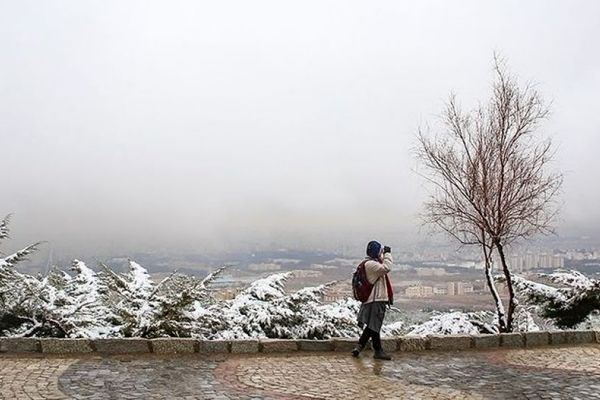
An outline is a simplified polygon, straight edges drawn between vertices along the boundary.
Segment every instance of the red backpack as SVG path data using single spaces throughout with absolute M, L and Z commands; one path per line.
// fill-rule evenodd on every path
M 359 264 L 356 270 L 353 274 L 352 281 L 352 286 L 354 298 L 359 301 L 363 302 L 367 301 L 371 293 L 372 289 L 374 285 L 369 282 L 367 278 L 366 270 L 365 266 L 366 260 Z

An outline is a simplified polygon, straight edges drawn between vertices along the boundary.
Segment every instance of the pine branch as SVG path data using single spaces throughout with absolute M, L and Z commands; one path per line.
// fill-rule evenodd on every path
M 592 288 L 599 283 L 598 281 L 589 278 L 577 271 L 564 271 L 560 270 L 550 274 L 540 274 L 541 277 L 546 277 L 555 283 L 559 284 L 563 284 L 568 286 L 574 289 L 581 290 L 588 290 Z
M 109 279 L 113 283 L 113 287 L 110 287 L 110 282 L 109 284 L 109 288 L 113 289 L 119 288 L 124 289 L 128 287 L 127 283 L 124 278 L 119 275 L 116 273 L 109 267 L 105 264 L 101 262 L 100 263 L 101 267 L 103 268 L 103 272 L 104 272 L 103 276 Z
M 213 282 L 224 270 L 228 268 L 229 267 L 225 265 L 225 266 L 220 267 L 214 271 L 210 273 L 204 278 L 201 280 L 200 284 L 200 288 L 205 290 L 207 289 L 207 285 Z
M 152 299 L 156 295 L 163 285 L 167 283 L 176 275 L 177 271 L 178 270 L 174 270 L 172 273 L 160 281 L 155 287 L 148 297 L 148 299 Z
M 8 214 L 0 223 L 0 241 L 9 237 L 9 229 L 8 225 L 10 221 L 12 214 Z
M 0 268 L 12 267 L 18 263 L 22 261 L 26 260 L 28 255 L 38 250 L 38 246 L 44 242 L 38 242 L 28 246 L 20 250 L 15 253 L 0 260 Z

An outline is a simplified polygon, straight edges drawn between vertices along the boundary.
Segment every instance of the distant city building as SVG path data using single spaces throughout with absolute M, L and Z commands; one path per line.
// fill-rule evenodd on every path
M 448 294 L 448 290 L 446 285 L 441 286 L 439 285 L 433 287 L 433 294 L 436 295 L 446 295 Z
M 452 296 L 474 294 L 474 289 L 472 283 L 456 282 L 449 282 L 445 285 L 425 286 L 420 284 L 407 287 L 405 290 L 405 297 L 429 297 L 443 295 Z
M 552 255 L 544 253 L 540 254 L 532 253 L 531 252 L 524 255 L 514 255 L 509 258 L 508 264 L 512 271 L 519 273 L 529 270 L 540 268 L 550 268 L 557 269 L 564 268 L 564 257 L 561 255 Z
M 525 257 L 524 269 L 526 270 L 530 270 L 536 268 L 538 265 L 537 259 L 537 255 L 531 253 L 527 253 Z
M 469 283 L 460 282 L 456 282 L 456 295 L 464 295 L 468 294 L 473 293 L 473 285 Z
M 564 257 L 558 255 L 554 255 L 552 258 L 552 267 L 555 268 L 564 268 L 565 264 L 564 263 Z
M 346 286 L 341 286 L 333 288 L 326 291 L 321 300 L 325 303 L 330 303 L 339 301 L 344 300 L 348 298 L 352 298 L 353 295 L 350 289 Z
M 405 296 L 408 297 L 422 297 L 422 291 L 421 286 L 411 286 L 405 289 Z
M 454 296 L 456 292 L 454 282 L 448 282 L 446 286 L 447 286 L 447 295 L 452 296 Z
M 310 267 L 312 269 L 325 269 L 334 270 L 338 268 L 338 266 L 336 265 L 317 264 L 316 264 L 311 264 Z
M 320 277 L 324 274 L 320 271 L 308 270 L 293 270 L 292 272 L 294 277 L 297 278 L 309 278 Z
M 513 272 L 523 272 L 523 264 L 520 256 L 514 255 L 510 257 L 508 262 L 509 266 Z
M 578 249 L 574 249 L 572 250 L 568 250 L 563 253 L 565 258 L 572 260 L 578 261 L 587 260 L 596 260 L 600 258 L 600 251 L 596 250 Z
M 433 287 L 429 286 L 422 286 L 422 297 L 429 297 L 433 295 Z

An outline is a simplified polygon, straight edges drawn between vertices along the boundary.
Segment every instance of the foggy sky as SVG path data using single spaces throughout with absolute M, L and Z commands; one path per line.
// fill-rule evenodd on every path
M 224 243 L 288 240 L 318 241 L 346 235 L 373 237 L 414 232 L 425 192 L 412 155 L 417 128 L 435 120 L 452 90 L 467 107 L 490 95 L 492 52 L 497 51 L 508 59 L 509 67 L 523 81 L 534 80 L 544 97 L 552 103 L 552 115 L 542 129 L 559 145 L 556 167 L 565 172 L 562 228 L 594 229 L 600 218 L 597 171 L 600 167 L 600 54 L 598 50 L 600 3 L 593 1 L 418 1 L 406 2 L 300 1 L 75 1 L 0 1 L 0 148 L 2 152 L 0 215 L 14 213 L 12 248 L 36 240 L 48 240 L 52 246 L 90 252 L 103 250 L 130 251 L 155 247 L 200 250 Z

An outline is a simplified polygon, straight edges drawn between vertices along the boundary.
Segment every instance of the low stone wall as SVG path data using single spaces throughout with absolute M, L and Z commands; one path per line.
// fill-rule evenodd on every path
M 146 353 L 169 354 L 202 353 L 276 353 L 301 351 L 320 352 L 332 351 L 341 352 L 349 352 L 356 343 L 356 339 L 341 338 L 326 340 L 255 339 L 245 340 L 199 340 L 191 338 L 164 338 L 152 339 L 130 338 L 96 339 L 21 338 L 0 337 L 0 353 L 35 353 L 58 354 L 86 353 L 109 354 L 135 354 Z M 470 349 L 517 348 L 575 344 L 600 343 L 600 331 L 563 331 L 512 333 L 495 335 L 441 335 L 389 337 L 381 339 L 384 349 L 389 352 L 438 351 L 457 351 Z

